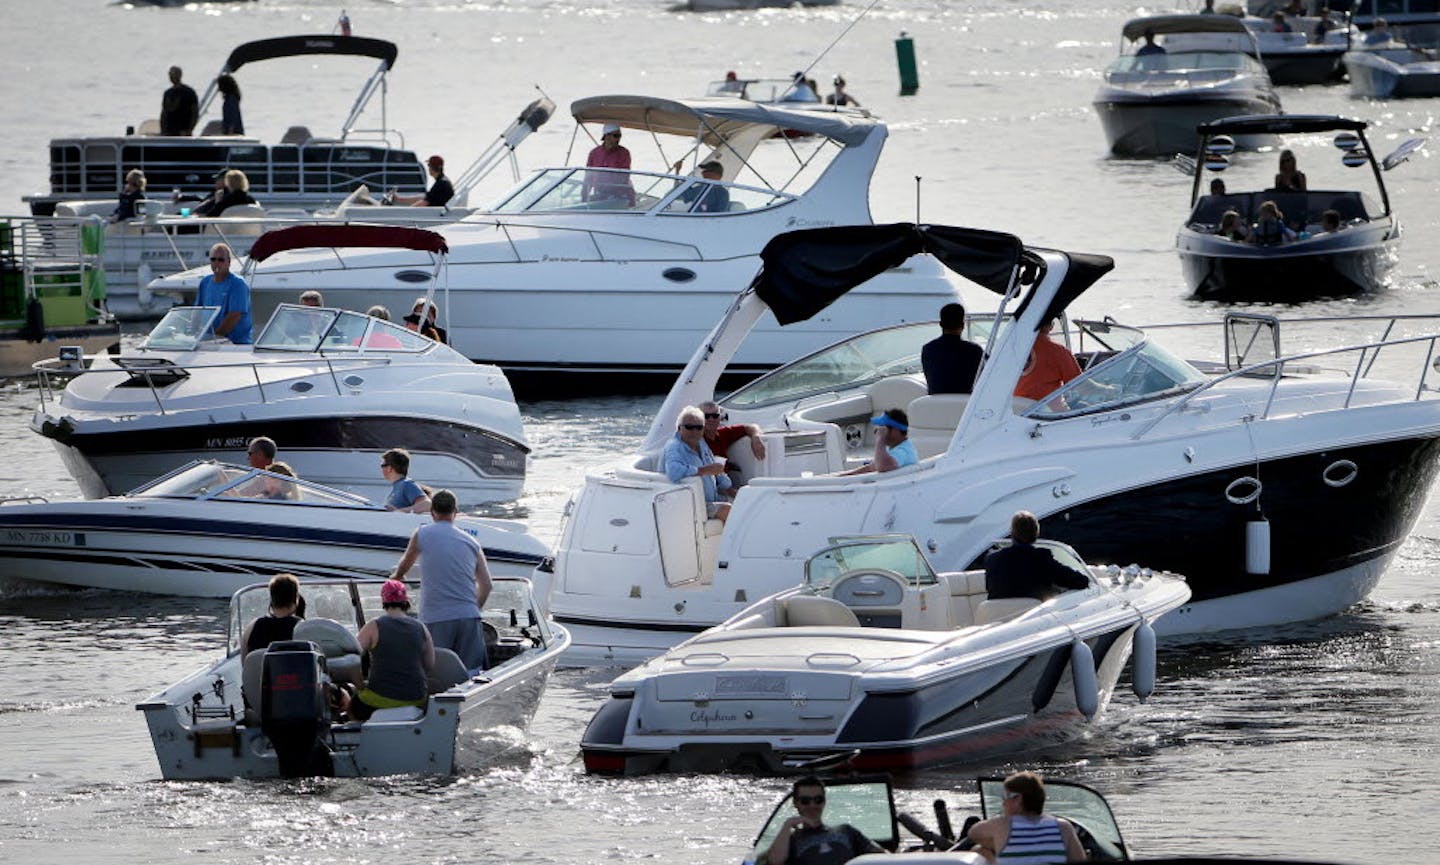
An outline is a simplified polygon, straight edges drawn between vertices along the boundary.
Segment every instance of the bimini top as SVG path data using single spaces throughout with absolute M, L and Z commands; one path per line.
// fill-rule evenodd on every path
M 1123 37 L 1131 41 L 1135 41 L 1143 37 L 1147 31 L 1157 35 L 1179 33 L 1236 33 L 1250 35 L 1240 18 L 1225 14 L 1171 14 L 1150 16 L 1132 19 L 1125 24 L 1122 30 Z
M 1308 133 L 1340 130 L 1361 131 L 1369 125 L 1364 121 L 1330 115 L 1243 115 L 1223 118 L 1199 125 L 1196 130 L 1203 135 L 1266 133 L 1280 134 L 1289 133 Z
M 399 51 L 395 44 L 385 40 L 361 37 L 330 35 L 302 35 L 259 40 L 243 44 L 234 49 L 225 63 L 222 73 L 232 73 L 249 63 L 291 56 L 323 54 L 366 56 L 381 60 L 386 70 L 392 68 Z
M 855 112 L 834 110 L 799 110 L 775 104 L 760 104 L 733 97 L 711 97 L 677 100 L 635 95 L 605 95 L 576 100 L 571 107 L 572 114 L 579 123 L 610 122 L 627 128 L 657 133 L 695 137 L 714 148 L 741 128 L 762 125 L 820 135 L 850 146 L 861 143 L 879 123 L 875 119 Z
M 293 249 L 316 248 L 349 248 L 358 247 L 408 249 L 443 254 L 449 252 L 445 238 L 434 231 L 398 226 L 361 225 L 299 225 L 267 232 L 256 241 L 249 252 L 250 261 L 257 264 L 278 253 Z
M 972 228 L 898 223 L 886 225 L 834 227 L 787 232 L 776 236 L 761 250 L 762 268 L 750 285 L 782 326 L 810 318 L 855 287 L 918 254 L 931 254 L 950 270 L 995 293 L 1005 295 L 1017 279 L 1026 284 L 1035 282 L 1044 262 L 1015 235 Z M 1048 315 L 1055 315 L 1114 266 L 1110 257 L 1078 253 L 1064 253 L 1071 262 L 1066 277 L 1049 306 Z M 1016 310 L 1017 316 L 1029 303 L 1028 295 Z

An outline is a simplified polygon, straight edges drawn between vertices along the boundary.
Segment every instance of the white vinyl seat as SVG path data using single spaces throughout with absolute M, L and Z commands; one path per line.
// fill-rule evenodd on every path
M 260 696 L 262 688 L 265 650 L 259 650 L 248 653 L 244 658 L 242 668 L 242 697 L 245 705 L 244 720 L 249 727 L 260 723 Z
M 978 605 L 975 615 L 975 625 L 984 625 L 1007 620 L 1014 618 L 1029 610 L 1038 606 L 1043 602 L 1033 598 L 1004 598 L 1006 599 L 985 600 Z
M 832 598 L 808 595 L 796 595 L 785 600 L 786 625 L 790 627 L 817 626 L 840 627 L 859 627 L 859 621 L 855 613 L 846 605 Z
M 161 127 L 158 119 L 154 118 L 149 118 L 140 123 L 137 129 L 137 135 L 161 135 Z
M 908 376 L 893 376 L 878 380 L 869 386 L 867 390 L 872 409 L 872 416 L 877 415 L 889 409 L 905 409 L 915 400 L 926 395 L 927 389 L 924 383 Z M 910 422 L 913 427 L 915 422 L 912 415 Z
M 918 397 L 910 403 L 908 411 L 910 423 L 909 437 L 916 449 L 918 456 L 922 459 L 944 453 L 948 447 L 970 398 L 969 394 L 937 394 Z
M 302 145 L 310 141 L 313 137 L 308 127 L 301 125 L 296 125 L 288 128 L 281 138 L 280 144 L 291 144 Z

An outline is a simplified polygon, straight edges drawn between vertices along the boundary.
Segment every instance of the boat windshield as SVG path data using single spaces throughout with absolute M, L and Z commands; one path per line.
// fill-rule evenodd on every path
M 305 579 L 301 585 L 301 593 L 305 601 L 305 617 L 311 620 L 323 618 L 339 622 L 354 632 L 365 622 L 383 613 L 380 597 L 382 579 L 332 580 Z M 493 576 L 492 590 L 482 611 L 482 619 L 502 641 L 527 644 L 550 644 L 552 636 L 544 619 L 536 614 L 528 581 L 524 578 Z M 269 593 L 267 584 L 257 584 L 241 589 L 232 597 L 230 606 L 228 652 L 238 652 L 245 628 L 258 617 L 267 615 L 269 607 Z M 413 609 L 419 609 L 420 584 L 408 584 L 408 592 Z
M 1038 418 L 1061 418 L 1093 413 L 1162 398 L 1193 389 L 1208 381 L 1208 377 L 1193 366 L 1150 341 L 1137 329 L 1095 322 L 1086 322 L 1081 326 L 1085 336 L 1099 341 L 1105 350 L 1097 353 L 1097 360 L 1078 377 L 1025 412 L 1026 416 Z
M 1107 71 L 1113 73 L 1187 73 L 1199 70 L 1214 70 L 1258 72 L 1260 67 L 1254 59 L 1246 54 L 1228 51 L 1178 51 L 1164 54 L 1124 55 L 1112 62 Z
M 1083 785 L 1046 777 L 1045 782 L 1045 812 L 1080 823 L 1099 844 L 1103 853 L 1099 858 L 1116 861 L 1127 859 L 1123 838 L 1109 805 L 1101 794 Z M 978 782 L 983 818 L 1004 814 L 1002 802 L 1005 795 L 1002 778 L 980 778 Z
M 255 348 L 307 353 L 354 352 L 420 352 L 435 346 L 433 341 L 401 326 L 366 315 L 339 309 L 280 304 L 255 342 Z
M 162 498 L 216 499 L 222 501 L 245 501 L 254 503 L 301 504 L 370 509 L 379 507 L 362 497 L 265 470 L 207 462 L 198 462 L 177 470 L 129 493 L 131 497 Z
M 538 171 L 492 207 L 488 212 L 509 214 L 520 213 L 593 211 L 615 211 L 714 214 L 763 209 L 793 200 L 796 196 L 776 191 L 727 183 L 712 183 L 695 177 L 601 168 L 551 168 Z M 722 187 L 727 193 L 728 207 L 724 210 L 696 209 L 717 195 L 707 190 L 712 185 Z
M 867 332 L 834 344 L 770 372 L 738 389 L 721 401 L 722 407 L 730 409 L 752 409 L 861 386 L 886 377 L 921 373 L 920 352 L 924 344 L 938 335 L 936 322 L 918 322 Z M 994 318 L 988 317 L 966 318 L 965 338 L 984 346 L 988 341 Z M 1008 317 L 1001 327 L 1008 326 Z
M 911 535 L 883 535 L 845 539 L 831 538 L 834 545 L 815 554 L 807 560 L 805 568 L 805 584 L 816 590 L 827 588 L 840 577 L 858 571 L 879 569 L 893 572 L 903 578 L 909 586 L 933 585 L 939 580 Z
M 846 779 L 848 778 L 826 779 L 826 820 L 834 825 L 849 824 L 887 850 L 894 852 L 899 844 L 898 825 L 893 798 L 893 790 L 887 778 Z M 758 834 L 747 862 L 761 862 L 786 821 L 795 815 L 790 793 L 786 793 L 773 810 L 769 819 Z
M 214 323 L 220 312 L 220 307 L 196 307 L 178 307 L 168 310 L 165 315 L 153 328 L 142 344 L 142 348 L 161 350 L 193 351 L 202 339 L 211 333 Z

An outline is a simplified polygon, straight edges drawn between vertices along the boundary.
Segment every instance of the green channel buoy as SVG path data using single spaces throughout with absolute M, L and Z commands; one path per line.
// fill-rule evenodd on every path
M 900 77 L 900 95 L 905 96 L 916 94 L 919 86 L 918 72 L 913 39 L 903 30 L 895 42 L 896 54 Z

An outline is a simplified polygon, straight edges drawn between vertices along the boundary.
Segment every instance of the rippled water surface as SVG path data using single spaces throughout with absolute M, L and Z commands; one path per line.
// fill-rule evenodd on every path
M 578 739 L 610 676 L 601 670 L 557 674 L 529 734 L 496 730 L 488 769 L 461 778 L 206 784 L 162 783 L 136 703 L 215 655 L 223 645 L 221 604 L 11 585 L 0 588 L 0 862 L 74 862 L 737 862 L 784 785 L 776 780 L 704 777 L 598 780 L 584 776 L 575 757 Z M 1134 849 L 1151 855 L 1205 852 L 1359 860 L 1371 853 L 1397 858 L 1440 847 L 1433 815 L 1440 754 L 1440 590 L 1440 512 L 1430 505 L 1370 602 L 1331 620 L 1230 642 L 1163 652 L 1158 691 L 1145 706 L 1123 693 L 1078 743 L 1016 764 L 1082 780 L 1106 792 Z M 814 69 L 820 81 L 842 71 L 853 93 L 890 122 L 891 138 L 871 193 L 877 220 L 913 219 L 918 203 L 924 219 L 1015 231 L 1030 242 L 1114 255 L 1118 270 L 1078 302 L 1079 312 L 1135 322 L 1208 318 L 1216 309 L 1183 300 L 1173 240 L 1190 181 L 1161 162 L 1108 160 L 1090 102 L 1122 22 L 1140 7 L 1073 0 L 987 3 L 882 0 Z M 771 78 L 807 66 L 863 6 L 706 16 L 666 12 L 664 0 L 462 2 L 365 0 L 349 4 L 357 35 L 381 35 L 400 44 L 388 118 L 412 147 L 466 163 L 543 87 L 562 107 L 559 116 L 520 150 L 527 169 L 560 162 L 570 135 L 563 107 L 572 99 L 606 92 L 693 95 L 728 69 Z M 45 187 L 47 138 L 68 133 L 112 134 L 155 114 L 167 65 L 179 62 L 198 83 L 245 39 L 331 30 L 338 5 L 274 0 L 158 11 L 105 6 L 98 0 L 8 4 L 0 92 L 8 111 L 0 148 L 0 212 L 20 209 L 19 195 Z M 524 404 L 533 453 L 526 494 L 512 512 L 553 542 L 564 500 L 587 466 L 632 447 L 644 433 L 658 397 Z M 1391 197 L 1408 230 L 1395 286 L 1370 298 L 1313 305 L 1305 313 L 1439 312 L 1432 275 L 1440 257 L 1440 161 L 1422 155 L 1390 176 Z M 247 127 L 269 138 L 295 123 L 336 130 L 369 66 L 296 63 L 243 70 Z M 24 428 L 35 394 L 12 386 L 0 393 L 0 496 L 77 494 L 55 454 Z M 1431 134 L 1438 102 L 1358 103 L 1342 89 L 1282 89 L 1287 111 L 1353 114 L 1371 120 L 1381 153 L 1410 136 Z M 977 771 L 1008 771 L 1010 764 L 927 772 L 900 779 L 902 805 L 919 814 L 939 795 L 967 814 Z M 920 94 L 899 99 L 892 41 L 902 28 L 914 35 L 922 65 Z M 1302 152 L 1301 168 L 1332 154 Z

